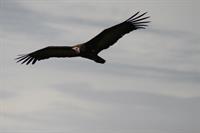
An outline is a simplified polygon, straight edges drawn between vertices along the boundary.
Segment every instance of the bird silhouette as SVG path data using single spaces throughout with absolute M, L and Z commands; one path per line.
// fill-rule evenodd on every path
M 145 29 L 145 28 L 150 21 L 145 21 L 151 16 L 144 17 L 147 12 L 140 14 L 140 12 L 138 12 L 126 20 L 118 24 L 104 30 L 100 33 L 90 40 L 84 43 L 75 45 L 73 46 L 49 46 L 30 53 L 29 54 L 21 55 L 17 58 L 16 57 L 17 62 L 21 62 L 21 64 L 27 63 L 25 64 L 27 65 L 31 63 L 34 64 L 38 61 L 46 59 L 53 57 L 81 57 L 89 59 L 94 61 L 97 63 L 105 64 L 105 60 L 99 56 L 98 55 L 101 51 L 108 48 L 114 44 L 122 37 L 126 34 L 138 29 Z

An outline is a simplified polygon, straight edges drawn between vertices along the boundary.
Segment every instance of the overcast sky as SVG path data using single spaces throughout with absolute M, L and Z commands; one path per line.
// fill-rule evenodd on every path
M 41 133 L 46 132 L 81 133 L 190 133 L 200 133 L 200 57 L 199 2 L 194 0 L 154 0 L 146 1 L 142 0 L 95 1 L 34 0 L 0 0 L 0 103 L 0 133 L 12 132 Z M 123 21 L 138 11 L 147 12 L 151 17 L 151 22 L 146 30 L 139 30 L 132 32 L 120 39 L 115 45 L 99 54 L 107 61 L 104 65 L 96 63 L 92 61 L 80 58 L 68 59 L 51 59 L 38 62 L 34 65 L 29 66 L 17 64 L 14 59 L 17 55 L 28 53 L 41 48 L 51 45 L 57 46 L 64 45 L 72 45 L 85 42 L 100 32 L 104 29 Z

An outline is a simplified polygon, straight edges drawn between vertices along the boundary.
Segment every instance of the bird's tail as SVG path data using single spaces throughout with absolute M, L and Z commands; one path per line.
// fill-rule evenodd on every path
M 94 60 L 95 62 L 103 64 L 106 62 L 104 59 L 97 55 Z
M 103 63 L 107 62 L 102 58 L 97 55 L 88 55 L 90 56 L 86 55 L 88 56 L 83 56 L 81 57 L 85 58 L 95 61 L 97 63 L 105 64 Z

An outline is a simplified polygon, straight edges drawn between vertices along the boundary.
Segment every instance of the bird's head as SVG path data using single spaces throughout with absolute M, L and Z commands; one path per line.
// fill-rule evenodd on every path
M 78 47 L 74 47 L 72 48 L 78 55 L 80 52 L 80 48 Z

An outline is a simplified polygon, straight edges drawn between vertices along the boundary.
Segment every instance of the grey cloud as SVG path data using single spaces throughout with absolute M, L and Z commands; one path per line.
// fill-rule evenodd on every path
M 67 23 L 65 24 L 70 23 L 81 25 L 91 26 L 95 27 L 106 28 L 110 26 L 108 25 L 115 22 L 111 22 L 112 20 L 107 21 L 107 20 L 102 21 L 94 20 L 90 20 L 82 18 L 76 17 L 71 17 L 71 16 L 64 19 L 63 20 Z
M 151 66 L 128 65 L 118 64 L 118 67 L 122 67 L 122 66 L 126 69 L 123 69 L 128 71 L 130 72 L 126 74 L 131 74 L 132 76 L 136 74 L 138 76 L 149 78 L 161 79 L 162 78 L 163 80 L 166 79 L 173 81 L 174 80 L 178 81 L 191 82 L 199 82 L 200 80 L 200 73 L 197 71 L 190 70 L 188 71 L 174 69 L 166 68 Z
M 0 15 L 2 19 L 1 19 L 2 21 L 0 23 L 1 28 L 3 31 L 25 34 L 30 35 L 30 36 L 39 38 L 52 37 L 57 38 L 55 37 L 59 35 L 59 31 L 56 31 L 56 29 L 46 25 L 46 22 L 50 21 L 52 19 L 47 16 L 41 15 L 33 12 L 24 8 L 18 3 L 14 1 L 12 3 L 8 4 L 3 4 L 3 5 L 0 9 Z
M 179 38 L 186 39 L 182 37 L 194 37 L 195 34 L 191 32 L 183 30 L 175 29 L 170 29 L 158 28 L 154 28 L 157 27 L 155 25 L 151 25 L 150 28 L 145 32 L 148 32 L 158 35 L 166 37 L 177 38 L 177 37 Z M 151 27 L 154 26 L 155 26 L 155 27 Z
M 150 93 L 144 92 L 140 92 L 129 90 L 106 90 L 108 91 L 102 90 L 97 90 L 92 88 L 89 84 L 85 83 L 69 83 L 65 84 L 58 84 L 53 86 L 53 88 L 63 94 L 69 94 L 82 99 L 91 101 L 102 102 L 106 104 L 112 104 L 124 106 L 121 104 L 125 104 L 125 106 L 130 104 L 150 106 L 157 107 L 164 110 L 167 108 L 170 109 L 168 106 L 170 106 L 173 108 L 179 108 L 175 105 L 180 105 L 183 109 L 184 111 L 192 107 L 189 106 L 192 106 L 198 110 L 194 110 L 197 111 L 200 109 L 197 105 L 200 100 L 200 97 L 186 98 L 176 97 Z
M 58 16 L 53 16 L 43 15 L 39 13 L 29 10 L 25 8 L 17 2 L 13 1 L 12 4 L 3 4 L 2 8 L 0 8 L 0 15 L 2 19 L 2 21 L 0 23 L 2 27 L 0 27 L 4 30 L 12 31 L 16 32 L 20 32 L 34 36 L 42 37 L 43 36 L 50 36 L 55 37 L 58 33 L 59 35 L 59 31 L 54 28 L 51 27 L 46 25 L 47 22 L 53 22 L 57 21 L 59 22 L 66 23 L 66 26 L 69 26 L 70 23 L 82 25 L 85 25 L 97 27 L 104 27 L 108 26 L 108 22 L 98 21 L 93 20 L 89 20 L 82 18 L 74 16 L 75 17 L 69 16 L 62 18 Z
M 145 129 L 149 131 L 152 130 L 157 131 L 173 131 L 172 127 L 178 129 L 182 127 L 188 126 L 188 128 L 185 128 L 181 131 L 185 132 L 190 131 L 198 131 L 198 130 L 195 124 L 199 123 L 199 119 L 196 115 L 200 110 L 198 104 L 200 100 L 200 97 L 190 98 L 180 98 L 154 94 L 144 92 L 128 91 L 108 91 L 94 90 L 86 84 L 64 84 L 62 85 L 54 85 L 55 89 L 64 95 L 68 96 L 69 95 L 82 100 L 83 101 L 91 101 L 98 104 L 99 103 L 103 104 L 102 108 L 105 108 L 96 112 L 95 120 L 91 117 L 78 116 L 83 119 L 79 120 L 71 111 L 72 116 L 68 115 L 62 111 L 61 111 L 65 105 L 64 103 L 59 105 L 52 105 L 55 114 L 59 117 L 59 120 L 62 124 L 63 119 L 67 119 L 66 123 L 70 122 L 69 126 L 83 128 L 86 129 L 82 132 L 90 132 L 93 130 L 104 131 L 108 132 L 109 130 L 122 132 L 126 130 L 128 133 L 130 132 L 140 130 L 141 132 L 146 124 Z M 49 115 L 53 113 L 50 110 Z M 91 110 L 94 106 L 90 106 Z M 74 131 L 78 130 L 75 127 Z M 54 129 L 54 126 L 50 127 Z M 64 109 L 68 110 L 67 107 Z M 62 125 L 60 128 L 63 129 Z M 141 120 L 144 119 L 145 121 Z M 87 123 L 84 122 L 87 121 Z
M 2 100 L 6 99 L 13 98 L 18 94 L 12 91 L 1 88 L 0 91 L 0 99 Z
M 163 80 L 175 82 L 180 82 L 189 83 L 187 82 L 194 83 L 199 83 L 200 79 L 200 75 L 199 71 L 191 70 L 179 70 L 175 68 L 161 67 L 157 66 L 132 65 L 134 64 L 124 64 L 116 63 L 108 64 L 105 66 L 104 67 L 100 65 L 96 64 L 92 63 L 94 62 L 89 62 L 89 65 L 87 61 L 81 61 L 82 67 L 78 67 L 80 66 L 80 62 L 75 61 L 71 61 L 74 63 L 59 62 L 61 63 L 58 62 L 58 65 L 57 65 L 60 70 L 64 70 L 67 68 L 76 70 L 77 72 L 86 71 L 90 73 L 100 73 L 106 75 L 112 75 L 128 77 L 133 77 L 158 80 Z M 52 62 L 51 65 L 54 65 Z

